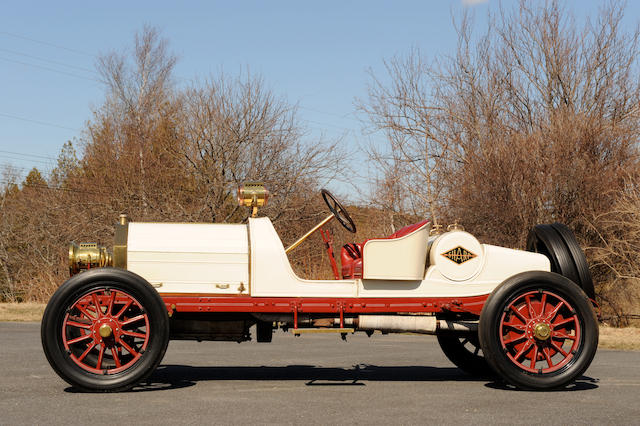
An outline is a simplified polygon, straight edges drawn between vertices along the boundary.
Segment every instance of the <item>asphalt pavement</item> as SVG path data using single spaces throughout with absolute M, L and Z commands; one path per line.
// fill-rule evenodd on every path
M 48 365 L 41 348 L 38 323 L 0 323 L 0 424 L 63 424 L 67 425 L 172 424 L 507 424 L 640 424 L 640 352 L 599 350 L 592 365 L 576 383 L 561 391 L 549 392 L 523 392 L 498 383 L 472 377 L 455 368 L 443 355 L 434 337 L 403 335 L 349 335 L 346 342 L 333 335 L 308 335 L 297 337 L 281 332 L 276 333 L 272 343 L 245 343 L 172 341 L 162 364 L 146 383 L 128 392 L 112 394 L 79 393 L 59 378 Z

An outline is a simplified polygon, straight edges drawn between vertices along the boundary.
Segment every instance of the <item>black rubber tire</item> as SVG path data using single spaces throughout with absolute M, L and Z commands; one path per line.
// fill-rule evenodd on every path
M 143 278 L 131 272 L 115 268 L 98 268 L 78 274 L 69 279 L 54 293 L 46 307 L 41 324 L 41 340 L 46 357 L 55 372 L 68 383 L 79 390 L 93 392 L 115 392 L 127 390 L 148 377 L 157 367 L 165 354 L 169 339 L 169 321 L 166 307 L 158 292 Z M 150 328 L 149 340 L 146 349 L 139 359 L 130 368 L 116 374 L 102 375 L 85 371 L 72 361 L 64 347 L 62 336 L 63 321 L 67 311 L 84 295 L 92 291 L 105 288 L 116 290 L 128 294 L 139 302 L 148 316 Z
M 580 286 L 580 278 L 573 259 L 562 237 L 552 225 L 546 224 L 541 225 L 536 225 L 530 232 L 527 239 L 527 251 L 543 254 L 549 258 L 551 265 L 551 271 L 563 275 Z
M 580 377 L 590 365 L 597 350 L 599 331 L 596 317 L 589 299 L 577 285 L 568 279 L 554 272 L 532 271 L 515 275 L 505 281 L 492 292 L 482 309 L 479 326 L 479 340 L 486 360 L 493 370 L 506 381 L 521 389 L 528 390 L 550 390 L 564 387 Z M 577 345 L 569 362 L 558 370 L 546 373 L 534 373 L 526 371 L 511 361 L 501 343 L 500 324 L 502 316 L 512 302 L 525 293 L 535 291 L 541 292 L 547 290 L 562 297 L 572 306 L 581 330 Z
M 578 274 L 579 282 L 577 282 L 588 297 L 595 300 L 595 292 L 594 285 L 586 258 L 574 234 L 566 225 L 557 222 L 551 225 L 561 237 L 570 253 Z
M 487 362 L 482 354 L 477 332 L 475 333 L 460 334 L 450 333 L 437 333 L 437 340 L 444 354 L 452 363 L 465 372 L 476 377 L 489 378 L 494 377 L 495 374 Z

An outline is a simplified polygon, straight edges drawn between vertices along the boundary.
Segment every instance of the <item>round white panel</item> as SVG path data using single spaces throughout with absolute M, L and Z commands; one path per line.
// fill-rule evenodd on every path
M 480 270 L 484 262 L 484 252 L 483 247 L 473 235 L 463 231 L 452 231 L 443 234 L 434 241 L 431 247 L 430 254 L 430 265 L 435 266 L 442 275 L 448 279 L 455 281 L 464 281 L 473 278 Z

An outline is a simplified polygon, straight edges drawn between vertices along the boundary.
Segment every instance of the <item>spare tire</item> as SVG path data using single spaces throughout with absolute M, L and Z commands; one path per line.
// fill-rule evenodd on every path
M 568 249 L 574 262 L 580 280 L 578 283 L 589 298 L 595 300 L 595 292 L 592 278 L 586 258 L 573 232 L 564 224 L 556 222 L 552 226 L 562 238 Z
M 543 254 L 549 258 L 551 265 L 551 271 L 562 275 L 579 285 L 588 297 L 595 299 L 594 286 L 585 256 L 576 239 L 573 233 L 566 225 L 559 223 L 552 224 L 543 224 L 534 226 L 529 233 L 526 247 L 527 251 Z

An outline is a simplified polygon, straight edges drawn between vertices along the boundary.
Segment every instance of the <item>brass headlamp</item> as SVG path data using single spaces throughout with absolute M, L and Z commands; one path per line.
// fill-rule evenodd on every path
M 83 271 L 91 269 L 111 266 L 123 269 L 127 269 L 128 219 L 125 214 L 121 214 L 118 223 L 115 224 L 115 236 L 114 240 L 113 251 L 104 246 L 94 242 L 85 242 L 81 243 L 71 242 L 69 246 L 69 271 L 71 276 Z
M 246 182 L 238 187 L 238 202 L 240 206 L 248 207 L 252 207 L 252 217 L 256 217 L 258 208 L 263 206 L 267 203 L 270 193 L 265 187 L 263 182 Z
M 71 242 L 69 246 L 69 265 L 70 275 L 72 276 L 81 271 L 85 270 L 113 265 L 112 253 L 104 246 L 94 243 L 79 243 Z

